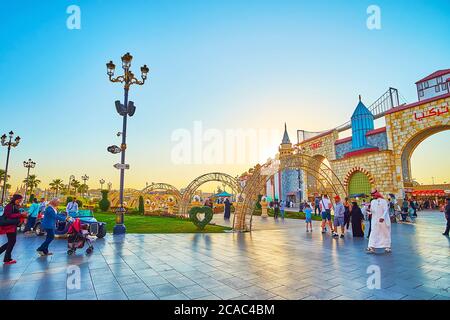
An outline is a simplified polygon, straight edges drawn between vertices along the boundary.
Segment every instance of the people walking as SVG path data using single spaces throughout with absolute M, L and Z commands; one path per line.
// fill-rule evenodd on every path
M 42 221 L 42 227 L 45 231 L 47 233 L 45 241 L 41 245 L 37 250 L 40 256 L 46 256 L 53 254 L 48 250 L 49 244 L 53 241 L 55 233 L 56 225 L 56 221 L 64 221 L 71 216 L 69 215 L 65 218 L 58 216 L 57 208 L 60 202 L 59 199 L 55 198 L 50 201 L 47 207 L 44 212 L 44 217 Z
M 310 205 L 309 204 L 305 204 L 304 212 L 305 214 L 306 232 L 311 232 L 313 231 L 312 226 L 312 210 Z
M 448 198 L 446 199 L 447 203 L 444 209 L 445 217 L 447 221 L 446 226 L 446 228 L 443 234 L 443 235 L 448 236 L 449 236 L 450 226 L 450 198 Z
M 2 221 L 2 225 L 0 227 L 0 234 L 6 234 L 7 238 L 7 243 L 6 243 L 0 247 L 0 255 L 5 253 L 4 258 L 4 264 L 7 265 L 15 264 L 17 261 L 12 258 L 12 252 L 14 248 L 16 242 L 17 232 L 17 227 L 19 220 L 22 215 L 20 212 L 20 208 L 23 197 L 18 194 L 14 194 L 9 203 L 5 206 L 3 216 L 1 217 Z
M 375 249 L 380 248 L 384 248 L 386 253 L 391 253 L 391 223 L 389 215 L 389 206 L 387 201 L 383 197 L 380 192 L 375 189 L 371 193 L 374 199 L 371 202 L 371 211 L 372 217 L 371 222 L 372 226 L 372 231 L 369 237 L 368 249 L 366 249 L 368 253 L 375 253 Z
M 338 227 L 340 227 L 341 231 L 340 238 L 344 238 L 345 228 L 345 209 L 340 197 L 337 194 L 334 198 L 335 202 L 334 213 L 334 224 L 333 237 L 339 237 L 338 231 Z
M 39 213 L 40 206 L 37 200 L 37 198 L 34 198 L 32 203 L 28 211 L 28 215 L 27 222 L 24 232 L 27 234 L 29 234 L 31 233 L 31 229 L 35 226 L 37 217 Z
M 346 230 L 348 230 L 350 225 L 351 207 L 351 205 L 349 201 L 348 197 L 346 197 L 344 202 L 343 205 L 345 210 L 344 213 L 344 224 L 346 228 Z
M 326 194 L 324 194 L 319 204 L 322 220 L 321 226 L 322 232 L 323 233 L 327 232 L 326 231 L 326 225 L 328 222 L 331 232 L 333 231 L 333 227 L 331 219 L 331 210 L 332 206 L 331 202 Z
M 406 222 L 407 220 L 409 205 L 407 200 L 405 200 L 407 199 L 403 200 L 401 212 L 402 222 Z
M 231 203 L 227 197 L 224 202 L 224 218 L 225 220 L 229 220 L 230 219 L 231 211 Z
M 320 205 L 320 200 L 318 196 L 316 198 L 315 196 L 314 203 L 314 214 L 316 215 L 321 214 Z
M 351 209 L 351 215 L 352 231 L 353 237 L 364 237 L 364 232 L 363 228 L 364 220 L 364 216 L 361 209 L 358 205 L 356 201 L 353 201 L 352 204 Z
M 278 199 L 275 199 L 274 204 L 273 202 L 274 214 L 274 219 L 278 219 L 279 214 L 280 210 L 280 205 Z
M 280 203 L 280 208 L 281 218 L 284 219 L 285 215 L 285 204 L 283 200 L 281 200 Z

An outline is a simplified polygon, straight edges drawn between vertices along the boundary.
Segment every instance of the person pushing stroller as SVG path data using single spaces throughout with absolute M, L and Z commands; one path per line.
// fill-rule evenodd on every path
M 88 226 L 82 224 L 79 218 L 73 219 L 75 218 L 69 218 L 68 221 L 69 225 L 68 234 L 68 250 L 66 254 L 71 255 L 75 253 L 77 249 L 82 249 L 86 243 L 88 247 L 86 250 L 86 254 L 90 254 L 94 251 L 93 242 L 89 236 Z

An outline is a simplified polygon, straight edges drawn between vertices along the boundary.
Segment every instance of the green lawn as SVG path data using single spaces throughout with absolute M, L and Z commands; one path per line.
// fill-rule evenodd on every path
M 305 219 L 305 213 L 301 212 L 296 212 L 286 211 L 285 209 L 285 218 L 296 219 Z M 321 215 L 317 215 L 316 217 L 313 212 L 312 216 L 312 220 L 319 221 L 321 221 L 322 220 Z M 261 215 L 261 209 L 255 209 L 253 214 L 259 216 Z M 268 211 L 268 215 L 273 218 L 273 214 L 274 210 L 269 208 Z M 332 214 L 332 219 L 333 221 L 334 217 Z M 280 215 L 281 217 L 281 212 Z
M 230 229 L 232 228 L 215 225 L 207 225 L 204 230 L 198 230 L 196 226 L 191 221 L 184 219 L 173 217 L 148 216 L 136 215 L 132 215 L 126 215 L 124 223 L 126 227 L 127 233 L 139 233 L 143 234 L 148 233 L 220 233 Z M 115 224 L 115 213 L 95 213 L 94 216 L 98 221 L 107 223 L 107 232 L 111 233 Z

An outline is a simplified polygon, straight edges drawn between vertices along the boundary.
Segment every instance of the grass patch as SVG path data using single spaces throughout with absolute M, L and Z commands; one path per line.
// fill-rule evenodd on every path
M 294 219 L 302 219 L 302 220 L 306 219 L 305 213 L 303 212 L 302 212 L 285 211 L 285 218 Z M 321 215 L 314 215 L 314 212 L 312 215 L 312 220 L 318 221 L 322 221 Z M 253 213 L 253 214 L 257 216 L 261 216 L 261 209 L 255 209 Z M 275 216 L 274 215 L 274 210 L 269 208 L 268 211 L 268 215 L 271 217 Z M 334 219 L 334 215 L 331 215 L 332 220 Z M 281 217 L 281 212 L 279 216 Z
M 147 216 L 131 214 L 127 214 L 125 217 L 125 224 L 127 233 L 138 233 L 142 234 L 151 233 L 221 233 L 227 230 L 231 230 L 231 228 L 217 225 L 207 225 L 204 230 L 198 230 L 196 226 L 189 220 L 175 217 Z M 115 224 L 115 213 L 95 213 L 94 216 L 98 221 L 107 223 L 107 232 L 111 233 Z

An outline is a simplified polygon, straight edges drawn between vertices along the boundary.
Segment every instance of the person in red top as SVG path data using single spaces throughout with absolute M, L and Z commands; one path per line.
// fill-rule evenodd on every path
M 8 241 L 4 245 L 0 247 L 0 255 L 5 251 L 4 262 L 5 265 L 15 264 L 17 261 L 12 259 L 11 256 L 14 246 L 16 242 L 17 228 L 17 224 L 12 224 L 10 225 L 0 226 L 0 234 L 6 234 Z M 22 200 L 22 196 L 18 194 L 14 194 L 10 202 L 5 206 L 4 210 L 4 214 L 5 218 L 9 220 L 14 219 L 18 219 L 21 217 L 20 208 Z

